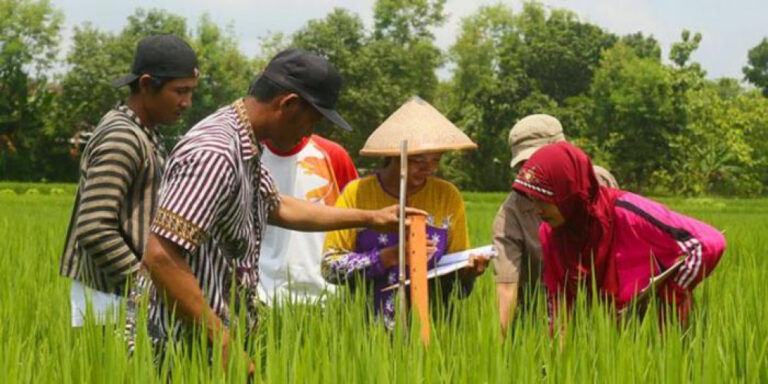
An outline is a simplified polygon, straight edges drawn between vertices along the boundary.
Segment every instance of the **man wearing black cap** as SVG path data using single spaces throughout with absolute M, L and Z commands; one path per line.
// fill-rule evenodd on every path
M 156 126 L 177 122 L 182 111 L 191 105 L 191 94 L 197 83 L 197 58 L 189 45 L 175 35 L 157 35 L 144 38 L 138 44 L 131 73 L 111 82 L 115 87 L 130 86 L 130 95 L 127 100 L 108 112 L 99 123 L 84 151 L 80 164 L 80 176 L 78 190 L 60 266 L 61 275 L 72 279 L 71 292 L 72 326 L 82 326 L 87 305 L 91 305 L 97 323 L 107 322 L 112 308 L 118 307 L 127 282 L 138 271 L 150 226 L 166 154 Z
M 313 126 L 325 117 L 347 131 L 352 129 L 334 110 L 341 85 L 341 78 L 333 66 L 322 57 L 300 50 L 288 50 L 278 53 L 251 86 L 246 97 L 220 109 L 193 127 L 178 144 L 169 158 L 160 191 L 158 208 L 152 226 L 143 263 L 152 279 L 141 277 L 140 289 L 134 299 L 142 292 L 149 292 L 149 336 L 160 351 L 169 337 L 175 340 L 187 337 L 193 328 L 205 328 L 209 339 L 222 341 L 224 354 L 229 350 L 229 330 L 238 320 L 236 314 L 244 308 L 246 322 L 241 325 L 246 332 L 255 331 L 257 326 L 258 259 L 266 223 L 296 230 L 319 231 L 368 226 L 381 229 L 389 228 L 398 222 L 396 205 L 377 211 L 337 208 L 314 204 L 278 193 L 271 175 L 261 164 L 259 143 L 264 140 L 298 143 L 312 132 Z M 136 334 L 133 320 L 129 319 L 129 334 Z M 236 297 L 230 297 L 230 288 L 234 284 Z M 241 347 L 232 347 L 237 353 L 244 353 Z

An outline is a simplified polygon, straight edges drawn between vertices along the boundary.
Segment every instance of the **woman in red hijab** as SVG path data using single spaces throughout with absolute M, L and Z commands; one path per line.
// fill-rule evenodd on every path
M 674 303 L 680 320 L 685 325 L 690 307 L 692 289 L 714 269 L 723 253 L 726 241 L 721 233 L 709 225 L 669 210 L 665 206 L 630 192 L 599 186 L 590 159 L 578 148 L 564 141 L 540 148 L 523 166 L 514 183 L 513 189 L 531 199 L 543 221 L 539 229 L 544 268 L 543 277 L 547 292 L 550 321 L 553 321 L 561 299 L 570 308 L 578 290 L 583 287 L 590 295 L 593 280 L 600 298 L 612 303 L 619 312 L 630 306 L 632 300 L 649 295 L 651 282 L 656 281 L 654 291 L 662 305 L 661 316 Z

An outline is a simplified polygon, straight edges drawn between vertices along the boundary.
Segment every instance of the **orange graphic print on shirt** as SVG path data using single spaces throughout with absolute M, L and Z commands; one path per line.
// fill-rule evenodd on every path
M 305 199 L 309 201 L 315 202 L 323 200 L 326 206 L 334 206 L 339 194 L 339 192 L 335 182 L 333 173 L 326 159 L 322 159 L 317 157 L 307 157 L 299 161 L 299 166 L 303 169 L 305 174 L 318 176 L 327 181 L 326 185 L 313 189 L 306 193 Z

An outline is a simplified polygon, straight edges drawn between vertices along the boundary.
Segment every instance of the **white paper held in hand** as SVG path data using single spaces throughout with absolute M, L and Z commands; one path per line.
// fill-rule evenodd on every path
M 443 255 L 438 262 L 436 266 L 427 272 L 427 278 L 430 279 L 448 274 L 459 270 L 469 265 L 469 259 L 471 255 L 488 255 L 492 258 L 496 257 L 498 254 L 495 248 L 491 245 L 490 245 L 480 247 L 452 253 Z M 385 292 L 397 288 L 398 284 L 394 284 L 381 289 L 381 292 Z M 405 283 L 406 285 L 410 284 L 410 278 Z

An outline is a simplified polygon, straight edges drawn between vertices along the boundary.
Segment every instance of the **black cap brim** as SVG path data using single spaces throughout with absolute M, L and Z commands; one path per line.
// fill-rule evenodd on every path
M 314 107 L 325 117 L 333 123 L 342 129 L 346 131 L 352 131 L 352 127 L 334 110 L 321 107 L 313 104 L 313 108 Z
M 140 77 L 141 76 L 131 73 L 128 74 L 113 80 L 110 84 L 113 87 L 118 88 L 129 84 L 136 80 L 136 79 Z

